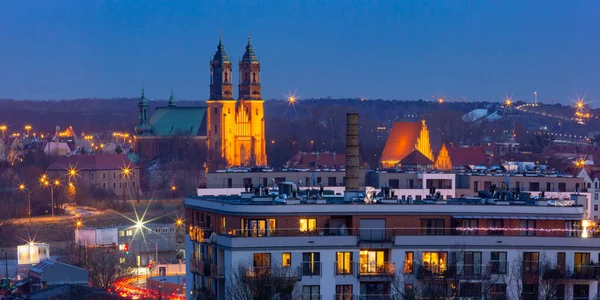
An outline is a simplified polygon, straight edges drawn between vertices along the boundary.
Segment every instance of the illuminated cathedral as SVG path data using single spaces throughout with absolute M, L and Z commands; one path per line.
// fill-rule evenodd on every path
M 430 142 L 429 132 L 425 120 L 419 122 L 395 122 L 392 127 L 381 157 L 381 163 L 384 168 L 389 168 L 397 166 L 403 160 L 408 157 L 421 157 L 424 159 L 419 159 L 419 165 L 433 165 L 434 157 Z M 420 155 L 416 156 L 414 151 L 418 151 Z
M 149 110 L 149 102 L 143 91 L 138 104 L 138 123 L 135 128 L 135 152 L 145 161 L 164 156 L 173 151 L 173 143 L 184 141 L 192 146 L 193 151 L 200 153 L 204 150 L 208 150 L 208 162 L 213 168 L 227 166 L 267 166 L 263 101 L 261 96 L 260 64 L 249 39 L 245 52 L 238 65 L 239 69 L 238 100 L 234 99 L 232 83 L 232 65 L 220 38 L 216 53 L 210 63 L 210 97 L 207 101 L 207 107 L 178 107 L 172 92 L 167 107 L 158 107 L 150 117 Z
M 261 96 L 260 69 L 260 63 L 248 38 L 246 50 L 238 65 L 239 69 L 238 100 L 234 99 L 232 84 L 232 64 L 220 39 L 217 50 L 210 64 L 210 99 L 206 101 L 208 105 L 207 114 L 207 135 L 209 151 L 209 160 L 218 157 L 223 158 L 231 166 L 263 166 L 267 165 L 263 100 Z

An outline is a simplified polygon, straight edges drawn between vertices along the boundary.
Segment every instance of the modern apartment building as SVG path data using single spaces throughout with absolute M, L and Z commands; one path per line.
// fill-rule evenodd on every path
M 425 199 L 407 204 L 391 197 L 366 201 L 334 196 L 300 199 L 242 193 L 237 196 L 212 196 L 190 197 L 185 199 L 187 270 L 187 299 L 202 299 L 199 295 L 211 294 L 218 299 L 226 299 L 237 283 L 231 275 L 238 266 L 246 264 L 248 280 L 265 270 L 286 268 L 290 270 L 286 279 L 296 281 L 296 291 L 302 299 L 369 299 L 402 299 L 411 294 L 427 299 L 454 297 L 458 299 L 537 299 L 551 293 L 558 299 L 596 299 L 600 269 L 600 238 L 595 238 L 594 223 L 585 219 L 585 208 L 569 200 L 506 200 L 473 198 L 442 200 Z

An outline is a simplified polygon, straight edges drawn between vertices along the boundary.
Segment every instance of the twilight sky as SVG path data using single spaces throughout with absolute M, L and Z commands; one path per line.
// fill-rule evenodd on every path
M 178 99 L 202 100 L 208 97 L 208 63 L 215 50 L 221 29 L 226 50 L 234 63 L 234 73 L 250 32 L 256 54 L 261 58 L 263 93 L 265 99 L 280 98 L 294 90 L 302 97 L 354 97 L 396 99 L 429 99 L 442 93 L 450 97 L 481 101 L 500 101 L 506 93 L 517 99 L 531 100 L 536 89 L 541 101 L 568 103 L 577 95 L 586 93 L 589 101 L 600 100 L 600 1 L 565 0 L 447 1 L 290 0 L 284 1 L 211 0 L 201 1 L 149 1 L 51 0 L 10 1 L 0 1 L 0 98 L 31 99 L 67 99 L 89 97 L 138 97 L 143 82 L 150 99 L 167 99 L 172 87 Z

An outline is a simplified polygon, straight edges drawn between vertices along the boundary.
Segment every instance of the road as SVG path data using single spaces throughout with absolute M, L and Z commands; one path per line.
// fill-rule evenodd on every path
M 31 217 L 31 223 L 36 223 L 53 222 L 62 220 L 66 220 L 80 218 L 89 216 L 98 215 L 103 213 L 94 208 L 69 204 L 65 204 L 65 210 L 66 214 L 53 217 L 49 216 L 45 216 Z M 18 219 L 13 219 L 12 222 L 18 224 L 24 224 L 30 222 L 30 218 L 20 218 Z

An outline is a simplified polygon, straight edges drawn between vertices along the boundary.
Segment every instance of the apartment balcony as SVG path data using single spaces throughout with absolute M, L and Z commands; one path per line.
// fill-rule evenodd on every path
M 303 300 L 320 300 L 322 299 L 322 295 L 302 295 L 300 299 Z
M 305 261 L 301 263 L 301 272 L 302 276 L 321 276 L 322 272 L 322 264 L 321 262 L 313 261 Z
M 394 262 L 387 262 L 372 264 L 362 264 L 358 262 L 356 264 L 356 268 L 358 271 L 358 277 L 360 281 L 387 281 L 393 279 L 396 273 L 396 266 Z
M 334 272 L 336 276 L 351 276 L 355 274 L 355 270 L 356 262 L 341 262 L 337 261 L 335 262 L 334 263 Z
M 282 280 L 286 280 L 297 281 L 301 280 L 301 267 L 285 267 L 281 268 L 261 267 L 253 267 L 246 270 L 246 278 L 250 280 L 252 279 L 271 278 L 276 278 Z
M 224 278 L 224 272 L 225 274 L 224 267 L 225 266 L 212 263 L 211 265 L 210 263 L 210 276 L 216 278 Z
M 334 294 L 334 300 L 357 300 L 358 298 L 358 296 L 350 293 L 346 293 L 344 294 Z
M 358 245 L 362 248 L 380 249 L 389 248 L 393 247 L 393 229 L 385 229 L 381 228 L 377 229 L 367 228 L 360 228 L 359 231 L 359 241 Z
M 204 271 L 205 269 L 204 264 L 204 260 L 198 259 L 191 259 L 190 262 L 190 272 L 195 273 L 200 275 L 204 275 Z
M 580 265 L 575 267 L 571 270 L 563 266 L 556 266 L 549 268 L 545 269 L 542 274 L 542 278 L 545 280 L 557 280 L 561 279 L 574 280 L 581 280 L 585 281 L 596 280 L 600 279 L 600 265 Z
M 360 295 L 355 299 L 360 300 L 388 300 L 397 299 L 393 296 L 395 295 L 387 294 L 362 294 L 364 295 Z

